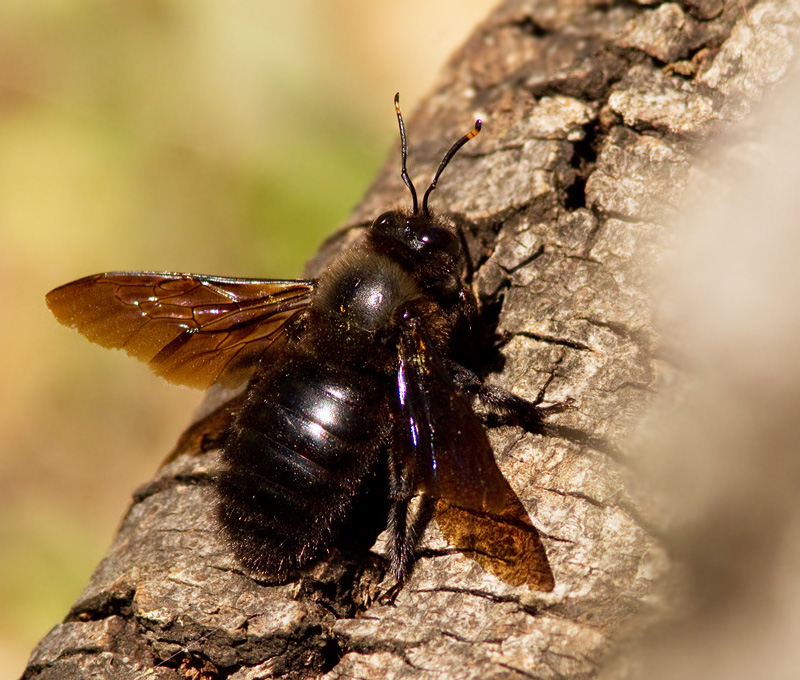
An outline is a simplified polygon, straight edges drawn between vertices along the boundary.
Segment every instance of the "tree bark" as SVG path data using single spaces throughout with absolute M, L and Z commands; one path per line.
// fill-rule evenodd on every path
M 480 299 L 497 317 L 497 330 L 506 341 L 489 380 L 530 399 L 575 400 L 576 409 L 552 417 L 562 435 L 536 436 L 508 426 L 489 431 L 501 468 L 542 533 L 557 585 L 550 594 L 504 584 L 465 556 L 449 552 L 435 524 L 426 529 L 416 570 L 391 606 L 373 601 L 382 568 L 335 556 L 314 566 L 301 581 L 272 587 L 252 579 L 238 567 L 215 524 L 211 479 L 220 459 L 218 451 L 174 458 L 137 492 L 112 547 L 67 616 L 36 647 L 23 678 L 227 678 L 238 680 L 266 677 L 385 678 L 425 677 L 458 678 L 591 677 L 613 653 L 616 678 L 630 673 L 619 650 L 672 613 L 676 571 L 661 535 L 668 520 L 655 510 L 650 482 L 635 473 L 635 433 L 656 400 L 683 379 L 673 352 L 661 342 L 654 322 L 649 273 L 672 243 L 671 223 L 682 204 L 694 161 L 718 132 L 745 118 L 764 89 L 781 79 L 792 57 L 791 41 L 800 27 L 800 11 L 788 0 L 751 2 L 704 0 L 660 4 L 521 1 L 504 2 L 478 29 L 444 69 L 437 87 L 408 121 L 411 175 L 424 187 L 448 144 L 469 129 L 474 116 L 484 119 L 484 131 L 461 151 L 430 200 L 433 210 L 449 215 L 467 234 Z M 395 151 L 347 225 L 324 246 L 307 270 L 312 276 L 356 232 L 383 211 L 409 203 L 399 175 L 399 154 Z

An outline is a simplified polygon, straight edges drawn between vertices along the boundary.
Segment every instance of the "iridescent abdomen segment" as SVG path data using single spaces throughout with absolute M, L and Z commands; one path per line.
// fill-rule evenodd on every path
M 224 458 L 228 468 L 220 482 L 220 516 L 231 534 L 241 560 L 259 572 L 282 577 L 291 569 L 315 557 L 318 546 L 327 544 L 352 503 L 357 490 L 377 462 L 382 433 L 388 426 L 387 398 L 390 386 L 382 376 L 372 376 L 360 369 L 327 366 L 317 360 L 301 356 L 285 362 L 279 368 L 264 372 L 254 385 L 225 445 Z

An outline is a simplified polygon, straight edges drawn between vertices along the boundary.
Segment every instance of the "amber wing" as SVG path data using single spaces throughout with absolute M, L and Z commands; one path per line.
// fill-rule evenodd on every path
M 455 386 L 443 361 L 421 324 L 411 319 L 403 329 L 399 348 L 398 389 L 398 415 L 396 419 L 395 448 L 405 475 L 404 483 L 409 490 L 421 492 L 436 499 L 436 520 L 447 540 L 461 551 L 477 560 L 486 570 L 513 585 L 526 585 L 542 591 L 552 590 L 555 583 L 543 544 L 524 507 L 498 468 L 484 428 L 472 409 L 469 399 Z
M 309 280 L 286 281 L 228 278 L 193 274 L 160 272 L 109 272 L 83 278 L 52 290 L 46 297 L 48 307 L 60 322 L 79 331 L 90 340 L 105 347 L 123 349 L 130 355 L 147 363 L 154 372 L 172 382 L 197 388 L 205 388 L 216 382 L 231 386 L 245 379 L 266 350 L 282 338 L 287 322 L 309 305 L 315 283 Z
M 498 468 L 484 428 L 474 413 L 468 398 L 456 388 L 438 352 L 419 321 L 411 320 L 403 330 L 399 350 L 398 389 L 402 431 L 398 435 L 408 440 L 402 450 L 411 452 L 402 466 L 408 476 L 408 486 L 435 498 L 444 498 L 465 508 L 481 511 L 498 511 L 503 509 L 510 488 Z

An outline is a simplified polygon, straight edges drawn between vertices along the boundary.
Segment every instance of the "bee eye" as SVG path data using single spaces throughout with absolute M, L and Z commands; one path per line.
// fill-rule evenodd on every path
M 423 231 L 419 236 L 419 241 L 421 244 L 421 248 L 430 251 L 442 251 L 456 257 L 460 251 L 460 244 L 455 234 L 449 230 L 439 227 L 432 227 Z
M 397 231 L 397 222 L 398 222 L 396 213 L 390 211 L 382 214 L 373 222 L 372 229 L 378 232 L 387 234 Z

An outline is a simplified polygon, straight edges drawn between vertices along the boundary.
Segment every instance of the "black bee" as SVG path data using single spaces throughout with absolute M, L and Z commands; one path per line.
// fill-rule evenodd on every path
M 477 304 L 467 281 L 467 252 L 458 233 L 428 209 L 428 200 L 449 160 L 481 129 L 481 120 L 448 150 L 420 204 L 406 168 L 407 144 L 398 96 L 394 98 L 402 145 L 402 178 L 412 195 L 412 210 L 385 212 L 315 280 L 284 281 L 239 279 L 181 273 L 113 272 L 83 278 L 49 292 L 46 302 L 58 320 L 104 346 L 124 349 L 170 381 L 201 388 L 216 383 L 231 385 L 251 377 L 243 397 L 225 412 L 230 422 L 222 441 L 224 468 L 218 479 L 219 518 L 240 561 L 264 577 L 283 579 L 336 544 L 365 493 L 388 496 L 388 516 L 378 523 L 389 528 L 390 567 L 401 583 L 413 563 L 414 535 L 410 502 L 418 494 L 437 503 L 438 521 L 447 539 L 511 580 L 551 590 L 554 580 L 536 530 L 497 466 L 483 426 L 471 407 L 475 395 L 497 412 L 532 430 L 544 429 L 540 416 L 564 410 L 566 403 L 543 409 L 481 380 L 469 367 L 482 334 Z

